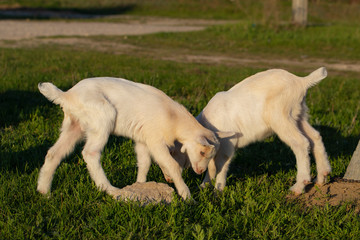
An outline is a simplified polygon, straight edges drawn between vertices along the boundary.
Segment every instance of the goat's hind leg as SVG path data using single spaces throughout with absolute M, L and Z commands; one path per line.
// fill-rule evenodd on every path
M 316 184 L 321 185 L 325 184 L 326 182 L 326 176 L 331 172 L 331 168 L 326 151 L 324 145 L 322 141 L 322 138 L 318 131 L 317 131 L 306 121 L 304 120 L 300 122 L 302 129 L 307 137 L 309 138 L 312 144 L 312 148 L 313 154 L 315 158 L 317 170 L 317 177 L 315 180 Z
M 50 193 L 51 185 L 55 171 L 59 165 L 62 159 L 67 155 L 72 152 L 77 142 L 82 138 L 83 134 L 80 127 L 79 123 L 71 118 L 65 114 L 65 115 L 60 136 L 56 143 L 49 149 L 47 154 L 45 158 L 45 162 L 41 168 L 39 173 L 37 189 L 40 193 L 45 194 Z
M 310 145 L 309 141 L 302 133 L 298 127 L 295 120 L 290 117 L 285 120 L 287 121 L 275 122 L 272 123 L 272 127 L 274 131 L 280 138 L 284 142 L 291 148 L 295 155 L 296 159 L 297 168 L 297 172 L 296 183 L 292 186 L 290 190 L 297 194 L 301 194 L 305 188 L 306 185 L 311 182 L 310 169 L 310 164 L 309 151 Z
M 109 134 L 105 132 L 95 132 L 89 131 L 91 132 L 87 132 L 86 143 L 82 152 L 83 157 L 90 175 L 92 179 L 100 190 L 105 191 L 113 197 L 117 197 L 119 189 L 111 185 L 111 184 L 107 178 L 103 169 L 101 165 L 101 153 L 104 147 L 108 140 Z
M 119 194 L 119 189 L 111 185 L 111 184 L 107 178 L 103 169 L 101 165 L 101 153 L 108 140 L 109 137 L 114 128 L 116 119 L 116 111 L 114 107 L 104 98 L 100 97 L 92 99 L 92 104 L 90 104 L 91 108 L 85 110 L 86 115 L 82 115 L 83 119 L 86 119 L 87 123 L 85 131 L 86 135 L 86 142 L 82 153 L 85 163 L 86 161 L 87 168 L 92 179 L 100 190 L 105 191 L 110 195 L 116 198 Z

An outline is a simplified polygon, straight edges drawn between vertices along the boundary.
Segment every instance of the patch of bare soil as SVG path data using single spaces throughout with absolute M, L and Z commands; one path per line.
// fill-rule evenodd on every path
M 219 56 L 192 55 L 191 55 L 175 55 L 177 56 L 165 57 L 164 59 L 176 61 L 191 62 L 205 63 L 214 64 L 220 63 L 226 65 L 235 65 L 250 66 L 254 66 L 254 65 L 267 67 L 274 68 L 286 66 L 290 66 L 298 68 L 307 68 L 312 69 L 316 68 L 320 66 L 324 66 L 328 69 L 337 71 L 341 71 L 360 72 L 360 65 L 356 63 L 348 63 L 344 62 L 334 63 L 330 63 L 322 59 L 308 59 L 310 58 L 296 60 L 292 59 L 271 59 L 262 58 L 255 56 L 248 56 L 243 58 L 239 57 Z
M 137 182 L 131 185 L 129 185 L 119 190 L 119 195 L 117 198 L 118 200 L 127 201 L 129 200 L 134 201 L 138 201 L 143 206 L 151 203 L 155 204 L 160 203 L 165 203 L 170 204 L 173 199 L 174 189 L 166 184 L 164 183 L 158 183 L 153 181 L 151 182 L 139 183 Z
M 94 39 L 73 37 L 63 37 L 59 38 L 40 38 L 24 39 L 16 41 L 0 41 L 0 47 L 12 48 L 31 47 L 36 47 L 49 44 L 50 45 L 56 45 L 59 47 L 71 47 L 75 46 L 79 50 L 89 50 L 105 52 L 110 52 L 114 54 L 128 54 L 140 56 L 149 56 L 157 59 L 173 61 L 177 62 L 209 64 L 218 64 L 230 66 L 241 66 L 250 67 L 254 66 L 266 68 L 286 68 L 292 70 L 288 68 L 296 68 L 297 70 L 310 71 L 321 66 L 325 66 L 332 74 L 348 72 L 360 72 L 360 64 L 347 62 L 330 63 L 323 59 L 300 59 L 296 60 L 292 59 L 268 59 L 263 57 L 253 56 L 240 56 L 236 57 L 220 55 L 197 55 L 180 52 L 175 50 L 171 51 L 159 48 L 148 48 L 107 40 L 103 40 L 99 41 Z
M 116 18 L 120 22 L 87 22 L 61 21 L 48 21 L 26 20 L 0 20 L 0 40 L 14 40 L 31 39 L 39 37 L 66 36 L 84 36 L 82 37 L 98 35 L 121 35 L 125 36 L 130 35 L 141 35 L 162 32 L 176 32 L 199 31 L 204 29 L 208 26 L 227 23 L 231 21 L 212 20 L 182 19 L 173 19 L 149 17 L 147 18 L 144 17 L 138 18 L 124 16 Z
M 307 207 L 314 206 L 324 206 L 328 204 L 332 206 L 336 206 L 347 203 L 352 203 L 355 207 L 355 211 L 359 213 L 360 211 L 360 182 L 350 182 L 344 181 L 340 179 L 335 180 L 322 186 L 317 186 L 313 184 L 308 185 L 306 189 L 304 194 L 297 196 L 292 194 L 288 196 L 288 200 L 300 201 L 304 203 Z

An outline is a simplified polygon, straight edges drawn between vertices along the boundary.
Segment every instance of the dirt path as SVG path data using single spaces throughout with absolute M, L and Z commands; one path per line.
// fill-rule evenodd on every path
M 321 66 L 325 66 L 329 70 L 341 71 L 360 72 L 360 64 L 348 63 L 342 62 L 334 63 L 330 63 L 322 59 L 309 58 L 296 60 L 292 59 L 271 59 L 262 58 L 255 56 L 242 58 L 238 58 L 226 56 L 213 56 L 191 55 L 181 55 L 174 58 L 168 58 L 166 59 L 188 62 L 211 63 L 220 63 L 226 65 L 256 66 L 276 68 L 284 68 L 284 66 L 289 66 L 298 68 L 303 69 L 303 68 L 307 69 L 312 70 Z
M 209 26 L 213 25 L 229 23 L 228 21 L 186 19 L 173 19 L 149 17 L 135 17 L 123 16 L 116 19 L 120 22 L 111 22 L 57 21 L 11 20 L 0 20 L 0 47 L 27 47 L 45 44 L 75 45 L 85 48 L 89 48 L 93 50 L 106 51 L 110 50 L 116 53 L 138 53 L 146 54 L 156 58 L 161 59 L 182 62 L 189 62 L 213 64 L 250 66 L 256 65 L 260 67 L 292 67 L 310 69 L 325 66 L 330 70 L 350 72 L 360 72 L 360 63 L 332 62 L 328 62 L 324 59 L 270 59 L 272 60 L 251 56 L 238 57 L 206 55 L 197 55 L 178 53 L 175 55 L 160 49 L 152 49 L 140 48 L 136 46 L 127 45 L 111 42 L 103 42 L 99 43 L 82 37 L 101 35 L 113 35 L 118 36 L 139 35 L 163 32 L 172 32 L 199 31 L 204 29 Z M 53 38 L 60 35 L 63 38 Z
M 6 20 L 0 21 L 0 40 L 20 40 L 40 37 L 63 36 L 83 36 L 106 35 L 139 35 L 163 32 L 173 32 L 196 31 L 202 30 L 209 25 L 223 24 L 226 21 L 183 20 L 177 19 L 141 18 L 133 18 L 125 17 L 120 19 L 121 22 L 117 23 L 107 22 L 85 22 L 63 21 L 50 21 Z

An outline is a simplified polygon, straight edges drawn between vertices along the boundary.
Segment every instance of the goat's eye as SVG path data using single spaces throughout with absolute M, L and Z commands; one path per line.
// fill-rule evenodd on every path
M 200 150 L 200 155 L 204 157 L 205 156 L 205 152 L 201 151 Z

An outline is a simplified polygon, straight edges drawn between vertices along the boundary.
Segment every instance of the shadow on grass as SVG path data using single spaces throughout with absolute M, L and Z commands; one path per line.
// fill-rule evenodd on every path
M 244 148 L 238 150 L 230 168 L 228 176 L 232 175 L 235 179 L 240 180 L 249 177 L 265 174 L 272 175 L 280 171 L 287 172 L 290 170 L 296 170 L 296 163 L 295 156 L 290 148 L 278 138 L 275 136 L 273 141 L 266 141 L 252 144 Z M 322 136 L 325 147 L 328 154 L 332 159 L 337 159 L 338 157 L 351 156 L 355 149 L 359 140 L 359 137 L 345 137 L 336 129 L 325 126 L 315 126 Z M 315 161 L 311 153 L 311 163 L 315 163 Z
M 271 175 L 281 171 L 287 172 L 296 168 L 295 156 L 289 147 L 275 137 L 273 142 L 261 142 L 252 144 L 244 148 L 238 150 L 235 158 L 232 162 L 228 176 L 232 175 L 236 179 L 240 180 L 249 177 L 265 174 Z M 32 172 L 35 168 L 39 168 L 43 164 L 45 155 L 54 142 L 47 142 L 39 146 L 30 148 L 24 151 L 16 152 L 8 152 L 3 149 L 0 153 L 1 160 L 0 165 L 1 170 L 25 172 Z M 344 137 L 335 129 L 327 127 L 317 127 L 322 134 L 325 146 L 329 156 L 333 158 L 352 155 L 358 143 L 359 139 L 355 137 Z M 120 145 L 129 140 L 126 138 L 111 136 L 107 145 L 108 148 L 115 145 Z M 65 159 L 72 159 L 74 155 L 81 155 L 83 143 L 79 143 L 71 155 Z M 194 173 L 188 173 L 192 176 L 198 176 Z M 122 164 L 121 160 L 115 160 Z M 188 171 L 192 171 L 190 168 Z
M 39 168 L 44 164 L 44 160 L 48 150 L 56 143 L 54 142 L 46 141 L 41 145 L 37 145 L 39 146 L 29 148 L 23 151 L 14 152 L 3 149 L 0 150 L 0 171 L 14 172 L 25 173 L 30 173 Z M 74 150 L 68 156 L 63 159 L 60 164 L 64 162 L 73 163 L 74 159 L 78 156 L 82 157 L 82 152 L 85 142 L 81 140 L 76 146 Z M 112 136 L 110 136 L 109 140 L 105 148 L 110 148 L 113 146 L 118 147 L 127 142 L 128 140 L 127 138 Z M 122 160 L 124 153 L 118 152 L 116 154 L 116 158 L 112 159 L 113 162 L 118 162 L 118 164 L 126 164 Z M 136 160 L 134 157 L 134 164 L 136 164 Z M 106 154 L 103 151 L 102 155 Z
M 275 136 L 272 141 L 259 142 L 238 150 L 235 158 L 232 162 L 228 176 L 232 176 L 235 179 L 242 179 L 249 177 L 265 174 L 272 175 L 280 171 L 287 172 L 291 170 L 296 170 L 295 156 L 289 147 L 282 142 Z M 55 106 L 48 101 L 38 92 L 22 91 L 11 90 L 0 94 L 0 129 L 11 126 L 15 126 L 28 119 L 32 113 L 38 109 L 49 107 L 50 110 Z M 55 142 L 45 142 L 41 145 L 17 152 L 12 152 L 2 148 L 0 151 L 0 171 L 8 171 L 31 172 L 42 165 L 47 151 Z M 336 129 L 325 126 L 314 126 L 321 133 L 328 155 L 333 159 L 344 156 L 352 156 L 360 137 L 345 137 Z M 115 145 L 120 145 L 125 141 L 129 141 L 125 138 L 117 137 L 111 137 L 106 147 L 111 148 Z M 80 143 L 73 154 L 81 154 L 82 146 Z M 46 109 L 41 109 L 41 114 L 52 114 Z M 121 160 L 121 155 L 118 160 L 118 164 L 125 164 Z M 195 173 L 189 173 L 190 177 L 197 176 Z M 229 184 L 234 180 L 230 179 Z M 71 159 L 72 154 L 68 159 Z
M 0 19 L 89 19 L 107 16 L 112 15 L 124 14 L 132 10 L 137 6 L 134 4 L 124 4 L 110 7 L 88 8 L 57 8 L 53 7 L 45 8 L 32 8 L 26 7 L 8 8 L 4 8 L 0 9 Z
M 0 94 L 0 129 L 5 127 L 17 125 L 22 121 L 28 119 L 30 115 L 35 109 L 39 108 L 39 106 L 48 104 L 48 105 L 52 104 L 43 97 L 40 93 L 36 92 L 24 91 L 11 90 Z
M 48 149 L 51 144 L 47 143 L 40 146 L 32 147 L 27 149 L 23 151 L 15 152 L 8 151 L 5 149 L 0 150 L 0 172 L 15 172 L 23 174 L 29 174 L 42 165 L 44 161 L 44 157 Z

